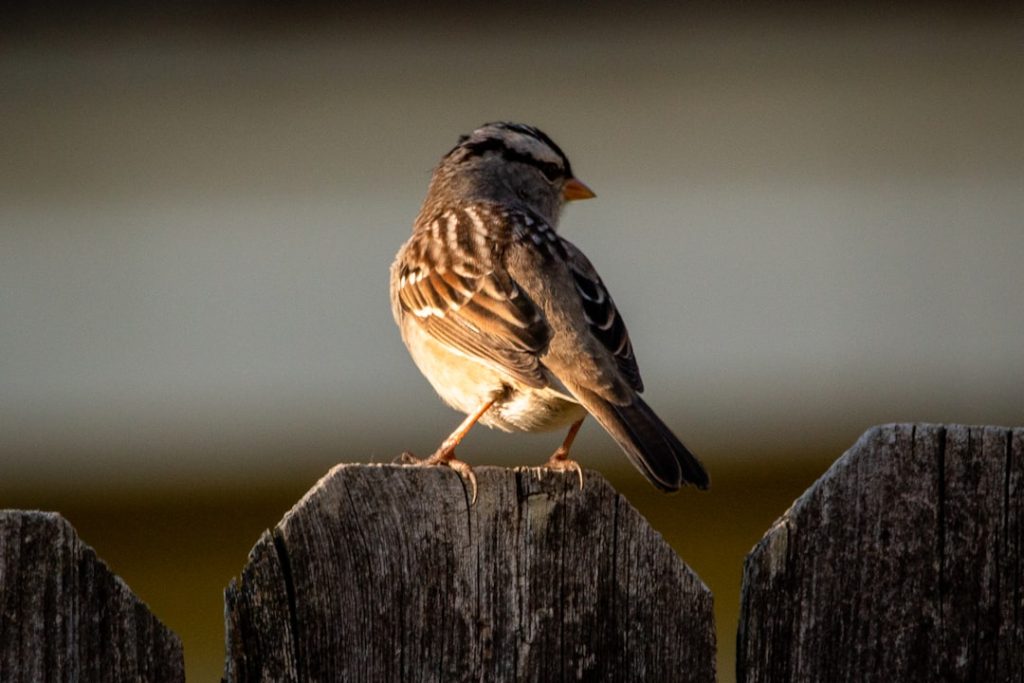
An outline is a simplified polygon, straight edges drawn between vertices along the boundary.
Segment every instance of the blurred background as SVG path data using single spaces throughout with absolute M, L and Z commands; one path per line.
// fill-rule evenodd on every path
M 1019 9 L 985 4 L 879 6 L 764 4 L 549 6 L 545 4 L 331 6 L 185 2 L 99 6 L 24 4 L 5 12 L 0 29 L 0 507 L 57 509 L 184 641 L 189 680 L 216 680 L 222 665 L 222 588 L 243 567 L 249 547 L 336 462 L 389 462 L 405 449 L 426 455 L 462 419 L 439 401 L 410 361 L 390 317 L 387 266 L 409 232 L 434 164 L 462 133 L 496 118 L 534 123 L 557 141 L 599 198 L 570 206 L 561 228 L 597 265 L 629 324 L 651 403 L 709 467 L 713 489 L 664 497 L 646 484 L 595 424 L 586 425 L 574 453 L 586 466 L 603 472 L 650 520 L 715 592 L 721 681 L 731 681 L 742 558 L 776 517 L 870 425 L 898 420 L 1024 425 L 1024 26 Z M 540 464 L 562 435 L 508 435 L 477 430 L 459 452 L 473 464 Z

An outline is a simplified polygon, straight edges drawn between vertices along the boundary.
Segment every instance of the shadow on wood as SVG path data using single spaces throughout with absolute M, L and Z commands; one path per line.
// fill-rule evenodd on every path
M 55 513 L 0 510 L 0 681 L 7 683 L 37 683 L 43 681 L 82 681 L 171 683 L 184 680 L 182 649 L 177 636 L 164 627 L 78 536 L 68 522 Z
M 579 490 L 576 477 L 547 471 L 478 467 L 479 501 L 470 507 L 461 479 L 447 468 L 416 468 L 388 465 L 342 465 L 335 468 L 256 544 L 241 577 L 226 590 L 227 654 L 225 674 L 228 681 L 362 680 L 367 681 L 714 681 L 714 641 L 711 593 L 639 514 L 600 475 L 588 471 L 584 490 Z
M 1024 664 L 1024 431 L 989 427 L 892 425 L 872 429 L 785 513 L 747 558 L 737 652 L 738 681 L 1021 681 Z

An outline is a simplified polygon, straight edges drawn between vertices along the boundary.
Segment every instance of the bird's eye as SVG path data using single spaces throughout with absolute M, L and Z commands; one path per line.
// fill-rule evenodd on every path
M 559 166 L 553 163 L 543 163 L 540 167 L 540 169 L 545 176 L 550 182 L 554 182 L 560 178 L 563 174 Z

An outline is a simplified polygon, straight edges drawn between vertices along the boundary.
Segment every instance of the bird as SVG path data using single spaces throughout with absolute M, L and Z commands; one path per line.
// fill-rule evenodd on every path
M 455 456 L 456 447 L 476 423 L 506 431 L 540 432 L 569 427 L 564 440 L 545 466 L 577 474 L 582 488 L 582 468 L 568 453 L 588 413 L 614 439 L 638 470 L 657 488 L 670 493 L 687 483 L 706 490 L 710 479 L 702 464 L 640 396 L 644 388 L 628 331 L 602 279 L 582 251 L 556 231 L 565 204 L 597 196 L 575 176 L 567 156 L 549 136 L 532 125 L 500 121 L 485 124 L 464 136 L 437 163 L 409 239 L 401 246 L 390 269 L 390 297 L 393 314 L 411 358 L 444 402 L 467 416 L 430 457 L 419 459 L 404 453 L 405 464 L 448 465 L 470 483 L 476 500 L 476 479 L 470 466 Z

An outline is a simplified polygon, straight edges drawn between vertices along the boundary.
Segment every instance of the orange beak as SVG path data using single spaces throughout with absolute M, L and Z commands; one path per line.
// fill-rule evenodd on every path
M 591 198 L 597 196 L 589 187 L 579 180 L 575 178 L 570 178 L 564 185 L 562 194 L 565 201 L 579 200 Z

